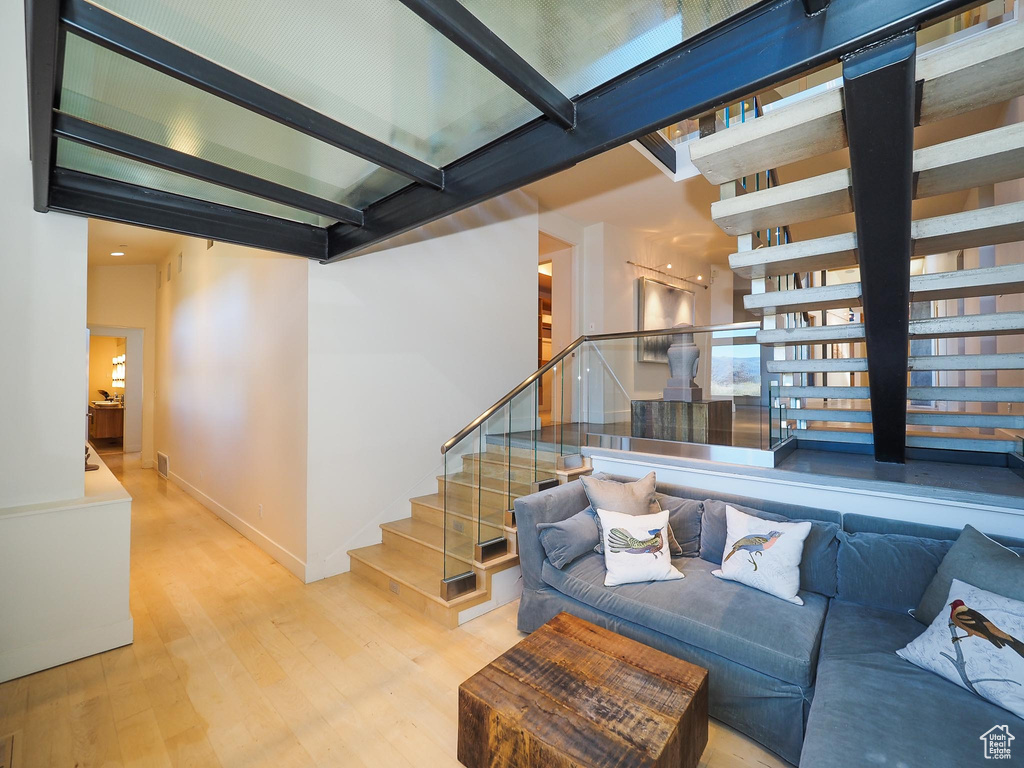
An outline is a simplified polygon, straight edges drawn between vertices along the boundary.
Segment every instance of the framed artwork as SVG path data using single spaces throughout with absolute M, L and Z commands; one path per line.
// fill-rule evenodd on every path
M 695 311 L 694 292 L 641 276 L 638 280 L 638 331 L 670 329 L 681 323 L 693 326 Z M 661 336 L 650 338 L 640 338 L 637 349 L 639 362 L 651 362 L 668 363 L 667 350 L 676 337 L 672 336 Z

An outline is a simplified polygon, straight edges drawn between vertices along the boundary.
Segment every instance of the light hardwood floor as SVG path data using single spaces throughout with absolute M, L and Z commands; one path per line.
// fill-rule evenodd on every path
M 149 470 L 138 469 L 131 455 L 108 462 L 133 496 L 131 607 L 135 623 L 134 644 L 0 685 L 0 737 L 15 734 L 14 768 L 87 768 L 91 766 L 338 766 L 371 768 L 456 767 L 457 685 L 521 638 L 515 627 L 516 604 L 505 606 L 452 631 L 416 615 L 348 574 L 306 585 L 184 493 Z M 786 765 L 739 734 L 712 721 L 709 744 L 701 768 Z

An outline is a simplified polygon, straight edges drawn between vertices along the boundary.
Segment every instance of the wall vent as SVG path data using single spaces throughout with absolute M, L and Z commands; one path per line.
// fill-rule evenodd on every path
M 167 479 L 169 474 L 169 459 L 168 455 L 162 452 L 157 452 L 157 471 L 160 476 Z

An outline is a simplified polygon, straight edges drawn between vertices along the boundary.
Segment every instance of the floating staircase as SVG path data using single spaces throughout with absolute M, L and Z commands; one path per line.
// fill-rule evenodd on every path
M 510 512 L 514 499 L 532 492 L 533 478 L 539 474 L 555 477 L 558 454 L 548 451 L 529 452 L 501 444 L 487 445 L 485 451 L 461 455 L 461 470 L 437 475 L 437 493 L 410 498 L 411 517 L 381 524 L 382 543 L 349 551 L 352 573 L 393 595 L 394 599 L 452 629 L 495 604 L 495 580 L 519 564 L 514 516 Z M 442 596 L 441 586 L 448 572 L 469 571 L 475 575 L 475 588 L 462 594 Z M 505 583 L 504 593 L 514 588 Z
M 829 273 L 859 269 L 857 232 L 771 243 L 771 231 L 854 212 L 853 177 L 850 167 L 780 182 L 777 169 L 848 147 L 842 79 L 828 83 L 824 91 L 799 94 L 765 112 L 743 122 L 702 119 L 717 129 L 690 143 L 690 159 L 708 181 L 721 187 L 721 199 L 711 205 L 711 218 L 725 232 L 738 238 L 738 249 L 728 258 L 733 273 L 751 281 L 751 294 L 743 298 L 746 311 L 763 320 L 757 342 L 770 349 L 767 371 L 779 380 L 778 395 L 786 402 L 797 439 L 871 446 L 872 441 L 869 381 L 871 362 L 865 345 L 861 281 Z M 911 302 L 915 303 L 909 326 L 907 443 L 910 447 L 1020 453 L 1024 422 L 1024 386 L 991 386 L 1000 372 L 1023 371 L 1024 355 L 1007 344 L 968 345 L 966 340 L 1024 334 L 1024 315 L 1018 302 L 992 312 L 996 299 L 986 301 L 987 310 L 972 314 L 956 301 L 1024 294 L 1024 263 L 991 263 L 950 271 L 948 263 L 967 250 L 1024 240 L 1024 200 L 914 220 L 911 225 L 913 259 L 927 258 L 910 276 Z M 916 76 L 920 101 L 918 125 L 932 124 L 1024 95 L 1024 25 L 1014 18 L 948 45 L 917 55 Z M 914 199 L 933 197 L 1024 177 L 1024 122 L 991 128 L 913 151 Z M 968 376 L 975 380 L 985 374 L 984 386 L 965 386 Z M 931 342 L 934 354 L 921 354 L 922 342 Z M 920 386 L 929 375 L 936 386 Z M 947 269 L 930 267 L 945 260 Z

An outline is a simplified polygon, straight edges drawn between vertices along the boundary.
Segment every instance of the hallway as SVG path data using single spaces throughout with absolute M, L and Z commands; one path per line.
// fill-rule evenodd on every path
M 131 603 L 135 629 L 134 644 L 0 685 L 0 738 L 15 733 L 15 768 L 87 766 L 344 766 L 352 768 L 456 766 L 457 685 L 521 638 L 515 627 L 516 602 L 452 631 L 411 613 L 347 574 L 307 586 L 186 494 L 151 470 L 138 468 L 137 457 L 111 455 L 107 464 L 133 496 Z M 714 721 L 702 766 L 779 766 L 783 763 Z

